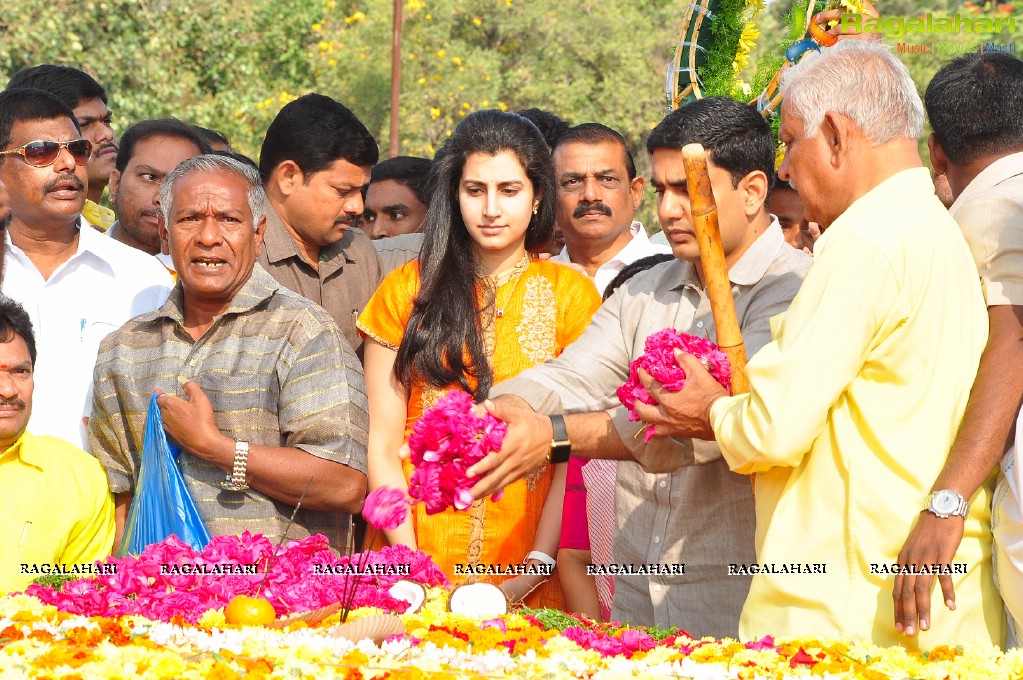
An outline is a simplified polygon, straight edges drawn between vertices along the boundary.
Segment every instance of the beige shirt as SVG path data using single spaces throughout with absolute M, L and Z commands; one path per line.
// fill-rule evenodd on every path
M 297 244 L 272 206 L 267 202 L 266 227 L 263 250 L 257 261 L 275 279 L 283 286 L 305 297 L 327 310 L 352 348 L 361 354 L 362 338 L 355 326 L 355 320 L 383 278 L 379 259 L 370 240 L 360 229 L 348 228 L 340 241 L 322 248 L 319 257 L 318 269 L 311 266 L 300 252 Z
M 1007 155 L 992 163 L 974 178 L 949 209 L 949 213 L 958 223 L 966 238 L 977 266 L 988 306 L 1011 305 L 1023 305 L 1023 152 Z
M 629 421 L 615 391 L 629 378 L 629 362 L 643 354 L 646 337 L 669 326 L 696 335 L 715 337 L 710 303 L 691 263 L 673 260 L 636 275 L 605 302 L 581 337 L 557 358 L 496 386 L 490 394 L 515 393 L 543 413 L 590 412 L 610 408 L 615 429 L 639 462 L 621 462 L 618 467 L 616 505 L 618 524 L 614 555 L 617 564 L 685 564 L 685 574 L 668 576 L 615 576 L 615 595 L 612 618 L 641 625 L 679 626 L 696 636 L 737 636 L 740 611 L 750 584 L 750 577 L 729 575 L 729 565 L 753 563 L 754 510 L 749 479 L 730 472 L 714 443 L 657 439 L 644 445 L 642 436 L 635 437 L 642 424 Z M 728 272 L 747 352 L 751 355 L 770 340 L 769 319 L 787 309 L 812 261 L 809 256 L 786 245 L 776 220 Z
M 380 259 L 383 277 L 408 262 L 418 258 L 422 247 L 424 235 L 421 231 L 373 240 L 372 243 Z

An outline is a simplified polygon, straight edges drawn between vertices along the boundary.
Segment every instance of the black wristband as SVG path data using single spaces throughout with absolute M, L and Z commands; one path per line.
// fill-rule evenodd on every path
M 550 416 L 553 432 L 553 436 L 550 451 L 550 462 L 554 464 L 559 464 L 568 462 L 570 457 L 571 449 L 571 443 L 569 439 L 565 423 L 564 416 L 560 414 Z

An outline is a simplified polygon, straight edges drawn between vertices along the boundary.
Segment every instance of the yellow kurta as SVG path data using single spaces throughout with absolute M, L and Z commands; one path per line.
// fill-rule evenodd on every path
M 526 259 L 496 285 L 495 306 L 504 312 L 490 323 L 485 322 L 485 343 L 490 352 L 495 384 L 556 356 L 582 334 L 594 312 L 600 307 L 601 299 L 592 282 L 582 274 L 560 264 Z M 428 516 L 422 503 L 413 506 L 412 512 L 418 548 L 430 555 L 455 584 L 468 579 L 456 571 L 455 565 L 476 564 L 482 566 L 520 564 L 532 548 L 540 517 L 553 479 L 553 467 L 544 465 L 539 471 L 507 485 L 499 502 L 484 498 L 465 512 L 453 508 Z M 371 337 L 396 349 L 401 341 L 420 284 L 418 260 L 396 269 L 385 279 L 359 318 L 359 328 Z M 440 389 L 415 378 L 410 390 L 405 435 L 407 439 L 414 422 L 453 385 Z M 531 606 L 563 607 L 563 600 L 557 578 L 550 578 L 525 600 Z M 404 466 L 407 480 L 415 469 L 407 460 Z M 482 580 L 501 582 L 505 577 L 487 575 Z
M 710 416 L 722 453 L 734 471 L 756 474 L 756 551 L 761 564 L 824 563 L 826 574 L 756 575 L 742 613 L 740 637 L 839 636 L 921 648 L 970 640 L 1001 644 L 1004 637 L 1003 611 L 992 581 L 990 521 L 991 482 L 973 495 L 962 544 L 954 562 L 966 565 L 967 574 L 954 576 L 957 611 L 947 611 L 937 586 L 932 595 L 931 629 L 911 639 L 895 632 L 892 595 L 893 574 L 875 573 L 894 564 L 953 443 L 987 338 L 987 315 L 974 264 L 958 227 L 936 198 L 926 169 L 912 169 L 895 175 L 856 201 L 818 241 L 815 262 L 787 313 L 773 320 L 774 341 L 763 348 L 747 366 L 751 393 L 717 400 Z

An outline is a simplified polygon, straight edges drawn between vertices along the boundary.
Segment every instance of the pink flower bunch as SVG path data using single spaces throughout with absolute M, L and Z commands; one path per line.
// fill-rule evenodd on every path
M 629 658 L 637 651 L 647 651 L 660 645 L 670 645 L 675 641 L 673 636 L 670 641 L 659 641 L 647 633 L 641 630 L 629 628 L 622 629 L 611 635 L 598 630 L 578 627 L 568 627 L 561 634 L 586 649 L 591 649 L 599 652 L 604 656 L 622 656 Z
M 139 557 L 107 558 L 106 564 L 116 564 L 116 573 L 67 582 L 59 592 L 48 586 L 31 585 L 26 592 L 66 612 L 88 616 L 140 615 L 151 619 L 166 621 L 177 615 L 194 624 L 207 610 L 224 607 L 236 595 L 263 596 L 272 603 L 278 615 L 313 610 L 341 600 L 344 588 L 351 578 L 358 578 L 353 606 L 374 606 L 400 613 L 407 609 L 407 603 L 389 596 L 386 589 L 404 577 L 429 586 L 450 585 L 445 576 L 426 554 L 401 546 L 385 548 L 368 556 L 367 562 L 372 565 L 394 565 L 394 569 L 381 573 L 355 576 L 331 572 L 330 567 L 349 563 L 349 557 L 339 557 L 330 550 L 326 537 L 318 535 L 287 543 L 273 560 L 268 577 L 265 570 L 275 547 L 266 537 L 245 532 L 242 536 L 217 536 L 199 553 L 174 536 L 150 546 Z M 181 565 L 257 565 L 257 574 L 212 574 L 174 573 L 170 567 Z M 360 555 L 351 557 L 352 563 L 360 563 Z
M 727 356 L 712 341 L 676 331 L 672 328 L 666 328 L 649 336 L 645 342 L 645 353 L 630 364 L 630 374 L 626 383 L 617 390 L 618 399 L 630 411 L 629 420 L 640 421 L 635 411 L 636 400 L 652 405 L 656 403 L 639 381 L 638 369 L 642 368 L 669 391 L 680 391 L 685 384 L 686 374 L 675 359 L 674 352 L 676 348 L 693 355 L 704 363 L 715 379 L 728 390 L 732 372 Z M 655 434 L 655 426 L 651 425 L 646 432 L 644 441 L 648 443 Z
M 376 529 L 385 530 L 391 530 L 396 528 L 407 519 L 410 500 L 403 491 L 383 486 L 370 492 L 364 502 L 362 514 L 367 523 Z
M 447 393 L 423 413 L 413 426 L 408 442 L 411 453 L 411 460 L 415 468 L 409 482 L 409 494 L 413 500 L 425 502 L 427 514 L 436 514 L 452 506 L 460 510 L 468 508 L 474 500 L 470 492 L 475 480 L 466 477 L 466 470 L 491 452 L 499 451 L 508 427 L 504 423 L 490 414 L 479 417 L 472 412 L 474 404 L 472 396 L 463 391 L 456 390 Z M 499 493 L 493 496 L 493 500 L 499 500 Z

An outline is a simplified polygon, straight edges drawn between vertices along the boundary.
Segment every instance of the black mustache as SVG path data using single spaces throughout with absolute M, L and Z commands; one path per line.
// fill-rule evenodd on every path
M 16 408 L 20 410 L 24 410 L 26 406 L 25 402 L 21 399 L 17 397 L 11 398 L 10 399 L 6 398 L 0 397 L 0 407 L 12 407 Z
M 84 190 L 85 186 L 83 182 L 74 174 L 69 174 L 57 178 L 47 183 L 44 187 L 44 193 L 48 193 L 58 186 L 68 183 L 72 184 L 80 191 Z
M 116 152 L 118 148 L 116 144 L 112 142 L 110 142 L 97 146 L 93 151 L 92 157 L 97 157 L 100 153 L 109 148 L 113 148 Z
M 612 213 L 611 209 L 600 201 L 596 202 L 580 202 L 573 212 L 573 217 L 578 218 L 582 217 L 589 212 L 596 211 L 606 216 L 610 217 Z

